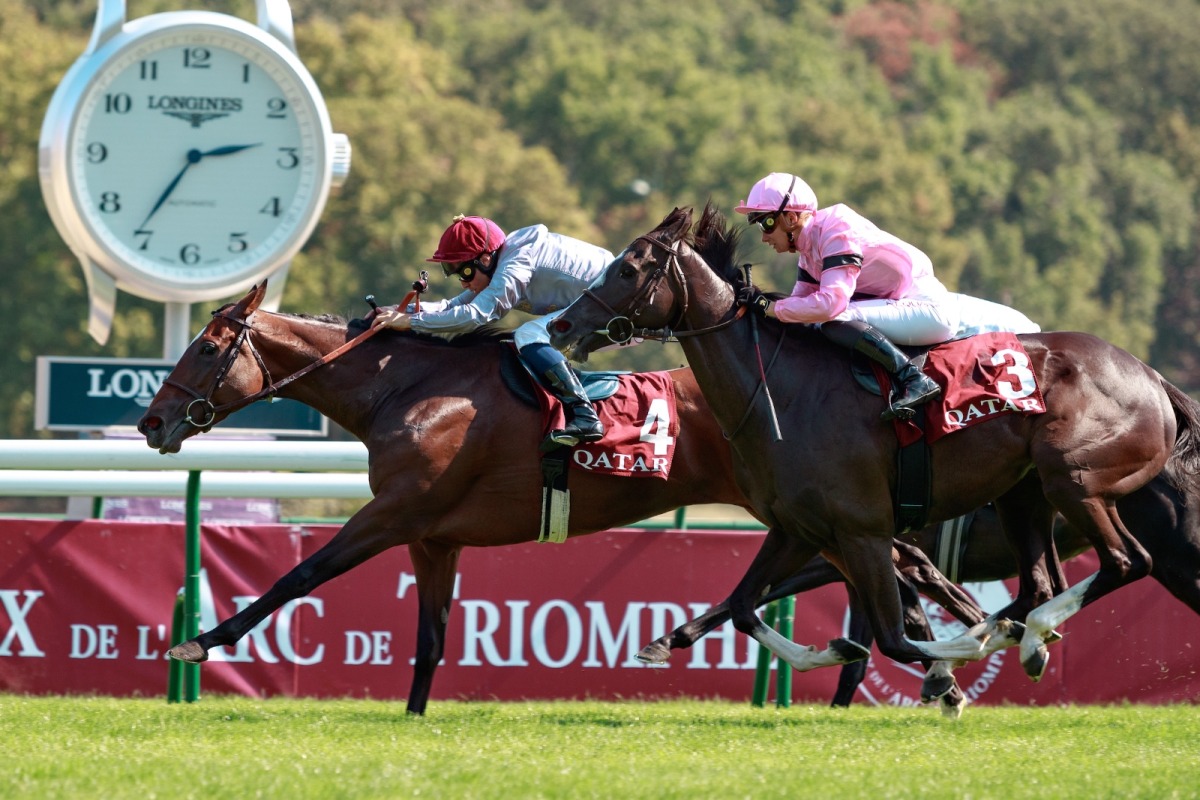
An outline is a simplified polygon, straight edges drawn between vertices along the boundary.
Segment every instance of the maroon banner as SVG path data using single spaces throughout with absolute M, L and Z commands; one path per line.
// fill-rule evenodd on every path
M 726 625 L 690 651 L 679 651 L 666 668 L 643 667 L 633 659 L 639 648 L 724 597 L 740 577 L 761 542 L 760 533 L 616 530 L 557 544 L 535 544 L 464 550 L 443 665 L 435 678 L 433 697 L 482 699 L 718 697 L 746 701 L 752 689 L 758 645 Z M 180 525 L 96 521 L 3 520 L 0 528 L 0 692 L 163 695 L 167 676 L 165 659 L 173 604 L 182 581 L 184 533 Z M 294 696 L 404 698 L 408 691 L 416 632 L 416 585 L 406 548 L 396 548 L 282 608 L 233 648 L 217 648 L 202 669 L 202 691 Z M 1013 649 L 958 671 L 960 683 L 976 703 L 1194 702 L 1200 694 L 1200 618 L 1149 578 L 1091 606 L 1062 627 L 1065 639 L 1052 647 L 1049 671 L 1038 685 L 1025 678 Z M 203 531 L 202 624 L 206 629 L 240 609 L 333 536 L 337 527 L 269 525 L 250 527 L 206 526 Z M 821 645 L 844 632 L 847 602 L 842 587 L 826 587 L 797 599 L 796 640 Z M 874 656 L 860 695 L 865 702 L 916 704 L 921 671 Z M 829 702 L 838 674 L 828 668 L 793 677 L 797 702 Z M 1013 581 L 966 586 L 988 611 L 1005 605 L 1016 587 Z M 962 630 L 935 605 L 926 605 L 940 639 Z M 1068 579 L 1075 582 L 1095 570 L 1095 558 L 1084 557 L 1067 564 Z

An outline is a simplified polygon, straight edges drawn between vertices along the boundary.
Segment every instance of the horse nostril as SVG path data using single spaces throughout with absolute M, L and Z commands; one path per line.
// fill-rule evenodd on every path
M 138 430 L 144 434 L 151 431 L 156 431 L 161 427 L 162 423 L 161 419 L 157 417 L 147 417 L 140 421 L 138 425 Z
M 559 319 L 554 321 L 551 325 L 555 332 L 563 334 L 569 332 L 572 326 L 570 322 L 562 319 Z

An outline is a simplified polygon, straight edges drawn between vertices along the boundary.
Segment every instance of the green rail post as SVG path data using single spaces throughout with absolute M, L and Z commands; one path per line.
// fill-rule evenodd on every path
M 765 706 L 770 680 L 770 666 L 773 655 L 770 650 L 760 645 L 755 675 L 755 681 L 752 696 L 752 706 L 760 708 Z M 774 627 L 778 611 L 778 601 L 768 603 L 763 615 L 763 622 L 769 627 Z
M 168 682 L 167 697 L 168 703 L 178 703 L 182 701 L 184 693 L 184 663 L 168 657 Z M 173 609 L 170 642 L 172 647 L 185 640 L 183 636 L 184 624 L 184 594 L 182 590 L 177 594 Z
M 675 528 L 681 530 L 686 529 L 686 507 L 680 507 L 675 511 L 674 520 L 674 524 Z
M 200 519 L 200 470 L 189 471 L 186 492 L 185 525 L 185 564 L 183 641 L 191 640 L 200 634 L 200 578 L 201 556 Z M 199 700 L 200 684 L 200 664 L 183 664 L 185 701 L 192 702 Z
M 791 666 L 782 660 L 778 660 L 776 671 L 776 707 L 786 708 L 790 707 L 792 695 L 792 684 L 793 670 Z M 788 596 L 779 600 L 778 630 L 781 635 L 790 641 L 793 639 L 795 608 L 795 596 Z

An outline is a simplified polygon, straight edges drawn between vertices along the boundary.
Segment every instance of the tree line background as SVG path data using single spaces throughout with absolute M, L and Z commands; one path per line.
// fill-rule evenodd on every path
M 350 180 L 331 197 L 315 235 L 293 263 L 282 310 L 362 316 L 364 293 L 398 302 L 456 212 L 491 216 L 507 230 L 537 223 L 618 251 L 676 206 L 701 206 L 710 198 L 729 215 L 754 181 L 771 170 L 805 176 L 823 205 L 844 201 L 929 253 L 948 287 L 1016 306 L 1047 329 L 1087 330 L 1128 349 L 1194 395 L 1200 391 L 1200 257 L 1196 208 L 1200 178 L 1200 1 L 1095 0 L 1086 4 L 1015 0 L 880 2 L 847 0 L 692 0 L 686 4 L 569 0 L 292 0 L 298 48 L 328 102 L 335 130 L 349 134 L 355 154 Z M 88 42 L 95 5 L 71 0 L 0 0 L 0 337 L 0 438 L 33 436 L 34 362 L 38 355 L 162 356 L 162 306 L 121 293 L 110 342 L 102 349 L 86 335 L 86 287 L 78 265 L 55 231 L 44 208 L 37 177 L 38 134 L 52 91 Z M 683 363 L 679 347 L 650 343 L 597 359 L 599 366 L 660 370 Z M 758 244 L 751 252 L 759 285 L 786 291 L 794 281 L 794 261 Z M 253 2 L 131 2 L 130 17 L 183 8 L 202 8 L 254 19 Z M 196 331 L 219 301 L 194 307 Z M 432 297 L 458 291 L 437 274 Z

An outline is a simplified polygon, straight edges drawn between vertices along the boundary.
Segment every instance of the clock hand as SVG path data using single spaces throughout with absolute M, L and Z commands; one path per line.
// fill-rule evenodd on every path
M 143 230 L 150 219 L 165 202 L 174 190 L 190 167 L 208 156 L 221 156 L 236 153 L 249 148 L 259 146 L 260 142 L 255 144 L 223 146 L 202 152 L 194 148 L 188 151 L 186 157 L 187 161 L 184 166 L 162 193 L 142 223 L 138 226 L 138 230 Z
M 224 146 L 212 149 L 198 155 L 201 157 L 229 155 L 247 149 L 261 145 L 261 143 L 252 143 L 254 144 Z

